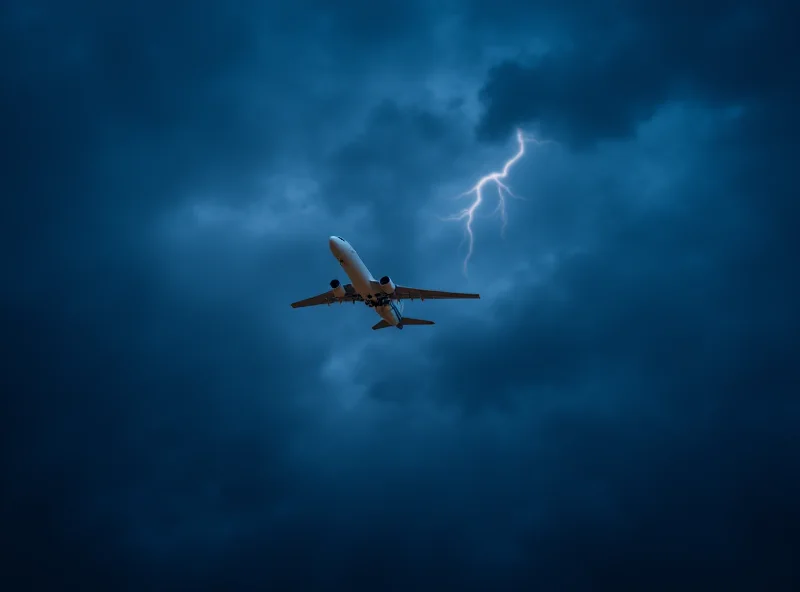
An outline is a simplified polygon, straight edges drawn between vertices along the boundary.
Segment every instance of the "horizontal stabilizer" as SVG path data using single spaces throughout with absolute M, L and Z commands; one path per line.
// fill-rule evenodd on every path
M 391 326 L 387 321 L 383 320 L 381 320 L 371 328 L 374 330 L 377 330 L 389 327 Z
M 410 325 L 431 325 L 436 324 L 432 321 L 428 320 L 418 319 L 403 317 L 401 322 L 403 326 Z

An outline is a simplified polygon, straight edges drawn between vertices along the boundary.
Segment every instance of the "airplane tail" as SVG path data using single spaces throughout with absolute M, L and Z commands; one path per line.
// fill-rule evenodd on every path
M 435 324 L 433 321 L 418 319 L 403 317 L 400 323 L 396 328 L 401 329 L 407 325 L 431 325 Z M 373 330 L 377 330 L 393 326 L 384 320 L 381 320 L 372 327 Z
M 410 325 L 431 325 L 435 324 L 433 321 L 427 320 L 404 317 L 401 320 L 401 326 Z

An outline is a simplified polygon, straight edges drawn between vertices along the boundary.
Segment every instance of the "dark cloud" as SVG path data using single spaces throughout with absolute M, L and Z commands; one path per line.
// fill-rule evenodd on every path
M 369 114 L 364 130 L 336 151 L 329 160 L 330 174 L 322 186 L 326 202 L 335 208 L 367 207 L 374 221 L 372 229 L 377 235 L 376 249 L 396 250 L 391 247 L 405 242 L 408 235 L 417 233 L 419 205 L 432 201 L 438 186 L 453 176 L 458 158 L 462 156 L 466 130 L 457 125 L 458 113 L 452 110 L 437 112 L 415 106 L 405 107 L 390 99 L 377 105 Z M 400 261 L 390 261 L 400 273 L 408 273 Z
M 794 160 L 796 73 L 786 65 L 795 48 L 790 3 L 543 3 L 524 7 L 503 1 L 431 7 L 428 3 L 192 4 L 191 10 L 144 4 L 121 8 L 104 3 L 8 3 L 2 7 L 4 162 L 2 216 L 2 403 L 4 572 L 16 588 L 215 589 L 561 589 L 702 587 L 792 589 L 798 584 L 798 369 L 797 205 Z M 504 139 L 513 125 L 535 121 L 562 146 L 531 153 L 512 181 L 525 200 L 511 202 L 509 232 L 501 242 L 496 219 L 479 218 L 470 284 L 460 277 L 459 226 L 440 226 L 437 219 L 463 204 L 440 199 L 463 190 L 506 152 L 470 141 L 476 63 L 494 63 L 482 93 L 487 109 L 478 128 L 483 139 Z M 358 306 L 291 311 L 287 303 L 323 291 L 338 269 L 325 249 L 328 234 L 350 236 L 372 269 L 423 287 L 481 290 L 483 301 L 451 306 L 413 303 L 413 315 L 437 320 L 434 328 L 371 332 L 374 315 Z M 526 54 L 535 35 L 549 50 L 541 58 L 498 63 L 498 56 Z M 468 97 L 448 85 L 463 78 Z
M 569 41 L 566 49 L 557 44 L 541 57 L 524 60 L 509 60 L 493 68 L 480 94 L 486 110 L 477 130 L 480 138 L 490 140 L 507 137 L 513 126 L 536 120 L 546 133 L 579 146 L 605 139 L 625 138 L 634 134 L 638 124 L 649 119 L 666 100 L 684 99 L 743 104 L 767 97 L 797 95 L 800 82 L 795 71 L 788 71 L 785 66 L 800 49 L 789 24 L 798 12 L 792 4 L 778 0 L 771 2 L 709 2 L 702 5 L 692 2 L 623 3 L 624 10 L 601 3 L 589 7 L 578 1 L 557 20 Z

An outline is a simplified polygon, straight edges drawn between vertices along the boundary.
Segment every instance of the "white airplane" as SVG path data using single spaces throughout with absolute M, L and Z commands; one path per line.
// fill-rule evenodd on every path
M 377 330 L 392 326 L 402 330 L 405 325 L 433 325 L 433 321 L 403 317 L 401 308 L 397 306 L 404 300 L 424 299 L 480 299 L 480 294 L 448 292 L 410 288 L 396 285 L 388 275 L 376 281 L 352 246 L 343 237 L 331 236 L 329 240 L 330 250 L 339 262 L 352 283 L 343 285 L 336 278 L 330 282 L 331 290 L 319 295 L 290 304 L 292 308 L 296 308 L 346 302 L 363 302 L 369 307 L 373 308 L 382 319 L 371 328 Z

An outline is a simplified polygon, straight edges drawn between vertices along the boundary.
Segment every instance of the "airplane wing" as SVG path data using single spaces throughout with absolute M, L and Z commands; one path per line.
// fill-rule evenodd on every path
M 292 303 L 290 307 L 295 308 L 324 305 L 328 305 L 339 302 L 357 302 L 362 301 L 361 296 L 355 290 L 351 284 L 347 284 L 343 286 L 346 294 L 340 298 L 335 296 L 332 289 L 316 296 Z
M 450 292 L 420 289 L 401 286 L 396 286 L 395 291 L 391 298 L 398 300 L 411 300 L 418 299 L 422 300 L 431 299 L 479 299 L 481 295 L 468 293 Z

